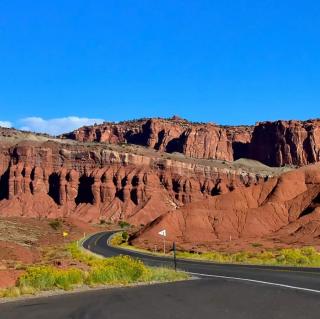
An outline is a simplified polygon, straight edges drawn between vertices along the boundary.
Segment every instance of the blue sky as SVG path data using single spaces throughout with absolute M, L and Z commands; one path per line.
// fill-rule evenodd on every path
M 305 119 L 319 117 L 320 89 L 320 1 L 281 1 L 207 0 L 145 0 L 85 1 L 81 0 L 29 1 L 3 0 L 0 5 L 0 124 L 52 132 L 71 129 L 77 126 L 103 120 L 111 121 L 154 116 L 168 117 L 175 114 L 193 121 L 208 121 L 224 124 L 251 124 L 263 120 L 290 119 Z

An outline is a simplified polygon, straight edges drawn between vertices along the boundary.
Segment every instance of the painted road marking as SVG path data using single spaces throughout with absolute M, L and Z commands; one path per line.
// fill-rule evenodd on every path
M 300 287 L 287 285 L 283 284 L 262 281 L 250 279 L 245 278 L 233 277 L 218 275 L 214 275 L 198 273 L 188 272 L 189 274 L 197 276 L 208 277 L 225 279 L 229 279 L 234 280 L 251 282 L 261 284 L 286 288 L 297 290 L 305 291 L 310 292 L 316 293 L 320 293 L 320 290 L 311 289 L 307 288 Z
M 236 277 L 218 275 L 214 275 L 199 273 L 189 272 L 185 272 L 191 275 L 205 277 L 217 278 L 235 280 L 239 281 L 243 281 L 261 284 L 272 286 L 280 287 L 297 290 L 308 292 L 316 293 L 320 294 L 320 290 L 318 290 L 306 288 L 294 286 L 282 284 L 270 282 L 256 280 L 252 279 Z M 97 246 L 97 242 L 106 234 L 102 234 L 94 241 L 94 246 Z M 156 257 L 154 258 L 149 258 L 149 259 L 154 261 L 161 262 L 161 261 L 156 259 Z M 145 254 L 137 252 L 133 252 L 143 256 Z M 126 251 L 126 249 L 121 248 L 121 249 Z M 90 244 L 88 248 L 90 251 Z M 104 257 L 106 256 L 100 255 Z M 109 237 L 108 240 L 109 242 Z M 254 268 L 257 269 L 259 268 Z
M 98 241 L 104 236 L 106 235 L 104 234 L 100 234 L 102 235 L 98 236 L 94 243 L 94 246 L 97 246 Z

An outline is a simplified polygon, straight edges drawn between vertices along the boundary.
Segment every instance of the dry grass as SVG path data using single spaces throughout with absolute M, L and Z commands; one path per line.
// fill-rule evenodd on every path
M 5 241 L 15 243 L 24 246 L 29 247 L 35 244 L 39 239 L 41 235 L 41 231 L 40 227 L 17 221 L 13 219 L 6 219 L 0 218 L 0 241 Z
M 88 268 L 80 267 L 73 267 L 61 268 L 45 264 L 33 266 L 27 266 L 24 274 L 20 276 L 15 287 L 0 290 L 0 297 L 5 297 L 12 298 L 24 295 L 36 294 L 43 291 L 59 289 L 68 290 L 84 286 L 89 286 L 91 287 L 103 285 L 111 285 L 115 286 L 138 283 L 161 282 L 184 280 L 188 278 L 188 274 L 181 272 L 177 272 L 172 269 L 147 267 L 140 260 L 132 258 L 128 256 L 120 256 L 109 258 L 98 258 L 91 254 L 86 253 L 79 249 L 75 242 L 66 246 L 46 251 L 47 260 L 42 262 L 49 262 L 53 259 L 64 257 L 72 259 L 73 261 L 86 266 Z
M 272 250 L 263 249 L 259 252 L 248 252 L 244 251 L 235 253 L 220 252 L 214 251 L 199 253 L 181 251 L 177 251 L 177 257 L 179 258 L 196 260 L 209 261 L 220 263 L 245 264 L 263 265 L 282 266 L 305 267 L 320 267 L 320 253 L 313 247 L 304 247 L 302 248 L 288 248 Z M 155 253 L 148 250 L 133 246 L 128 244 L 128 242 L 123 239 L 121 231 L 113 236 L 110 243 L 114 246 L 139 252 L 151 254 L 158 256 L 164 256 L 160 253 Z M 252 247 L 261 247 L 261 243 L 252 243 Z M 172 256 L 172 251 L 166 255 L 168 256 Z

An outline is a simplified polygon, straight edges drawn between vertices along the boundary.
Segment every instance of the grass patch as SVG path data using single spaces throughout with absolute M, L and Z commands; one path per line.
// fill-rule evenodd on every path
M 281 266 L 310 267 L 320 267 L 320 253 L 313 247 L 304 247 L 302 248 L 289 248 L 274 250 L 264 250 L 260 252 L 245 252 L 245 251 L 234 253 L 219 252 L 215 251 L 201 253 L 177 251 L 177 258 L 191 259 L 195 260 L 210 261 L 218 263 L 245 264 Z M 123 240 L 121 231 L 113 236 L 110 243 L 112 245 L 139 252 L 152 254 L 158 256 L 164 256 L 160 253 L 155 253 L 148 250 L 133 246 L 128 244 L 127 240 Z M 254 247 L 262 247 L 262 244 L 258 243 L 250 243 Z M 171 257 L 172 253 L 171 252 L 166 255 Z
M 0 297 L 8 298 L 12 298 L 19 297 L 21 294 L 21 292 L 19 288 L 17 287 L 9 287 L 11 288 L 3 289 L 0 293 Z
M 58 288 L 68 290 L 76 286 L 81 286 L 84 282 L 85 274 L 82 270 L 74 268 L 63 269 L 59 269 L 51 266 L 35 266 L 27 269 L 26 273 L 19 278 L 17 286 L 20 288 L 30 287 L 38 291 L 50 290 L 54 288 Z
M 128 243 L 128 239 L 129 235 L 126 239 L 126 235 L 122 235 L 127 232 L 118 232 L 113 235 L 110 241 L 110 243 L 113 247 L 114 246 L 130 250 L 143 253 L 152 253 L 153 255 L 160 256 L 164 256 L 163 252 L 152 252 L 148 250 L 131 245 Z M 171 255 L 169 251 L 169 254 L 165 254 L 169 256 Z
M 74 260 L 86 265 L 86 270 L 73 267 L 65 268 L 60 268 L 49 265 L 42 265 L 27 267 L 25 273 L 20 276 L 15 287 L 8 288 L 0 291 L 0 297 L 16 297 L 27 294 L 35 294 L 41 291 L 53 290 L 57 289 L 70 290 L 85 285 L 89 286 L 106 285 L 121 285 L 137 283 L 174 281 L 188 279 L 187 273 L 176 272 L 172 269 L 166 268 L 158 268 L 148 267 L 139 260 L 128 256 L 119 256 L 108 258 L 99 258 L 91 254 L 86 253 L 79 249 L 76 243 L 72 243 L 67 246 L 63 252 L 63 255 L 68 255 Z
M 153 267 L 148 270 L 150 270 L 146 278 L 147 281 L 156 282 L 174 281 L 181 280 L 185 280 L 189 277 L 186 273 L 182 272 L 176 272 L 169 268 L 163 267 Z
M 306 267 L 320 267 L 320 253 L 313 247 L 304 247 L 302 248 L 289 248 L 277 250 L 276 251 L 266 250 L 262 252 L 255 253 L 251 252 L 225 253 L 215 252 L 200 253 L 178 252 L 176 257 L 182 258 L 186 258 L 200 260 L 206 260 L 221 263 L 237 263 L 261 265 L 287 266 Z

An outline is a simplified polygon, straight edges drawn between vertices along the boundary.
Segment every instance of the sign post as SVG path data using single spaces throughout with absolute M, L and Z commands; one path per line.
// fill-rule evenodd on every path
M 166 252 L 166 246 L 165 237 L 167 236 L 166 231 L 166 229 L 163 230 L 158 233 L 158 234 L 163 237 L 163 249 L 165 255 Z
M 173 242 L 173 250 L 174 262 L 174 266 L 175 272 L 177 270 L 177 266 L 176 255 L 176 244 L 177 243 Z

